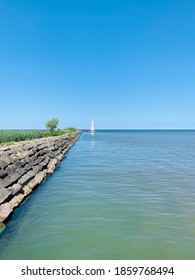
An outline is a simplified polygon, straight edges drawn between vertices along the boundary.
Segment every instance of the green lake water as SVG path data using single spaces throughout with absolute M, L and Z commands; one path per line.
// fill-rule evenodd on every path
M 85 131 L 66 156 L 53 174 L 46 179 L 21 206 L 15 210 L 5 229 L 0 235 L 0 259 L 91 259 L 95 260 L 118 259 L 195 259 L 195 131 L 97 131 L 93 136 Z

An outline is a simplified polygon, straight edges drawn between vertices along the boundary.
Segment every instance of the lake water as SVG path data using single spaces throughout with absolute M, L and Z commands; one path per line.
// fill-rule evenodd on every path
M 43 182 L 23 204 L 16 210 L 7 224 L 7 228 L 0 234 L 0 259 L 113 259 L 195 259 L 195 131 L 97 131 L 93 136 L 85 131 L 67 154 L 55 172 Z

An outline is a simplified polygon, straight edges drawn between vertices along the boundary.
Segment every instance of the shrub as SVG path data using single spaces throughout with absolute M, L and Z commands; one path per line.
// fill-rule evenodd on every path
M 48 130 L 50 130 L 50 132 L 51 132 L 55 131 L 53 130 L 57 128 L 59 121 L 57 118 L 52 118 L 52 119 L 47 121 L 45 125 Z

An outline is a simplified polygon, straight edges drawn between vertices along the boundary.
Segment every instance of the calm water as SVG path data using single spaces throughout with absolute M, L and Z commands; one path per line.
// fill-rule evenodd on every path
M 0 259 L 195 259 L 195 131 L 99 131 L 93 137 L 88 133 L 84 132 L 73 148 L 67 153 L 65 158 L 52 176 L 48 177 L 46 181 L 36 189 L 26 202 L 15 211 L 6 228 L 0 236 Z

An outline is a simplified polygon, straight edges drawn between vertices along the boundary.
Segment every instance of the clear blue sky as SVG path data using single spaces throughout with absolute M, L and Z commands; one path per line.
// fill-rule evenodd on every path
M 187 0 L 62 0 L 35 0 L 31 1 L 23 0 L 0 0 L 0 129 L 44 128 L 46 120 L 55 117 L 59 119 L 60 128 L 71 126 L 79 128 L 89 128 L 93 117 L 96 128 L 127 128 L 131 129 L 170 128 L 195 128 L 195 1 Z

